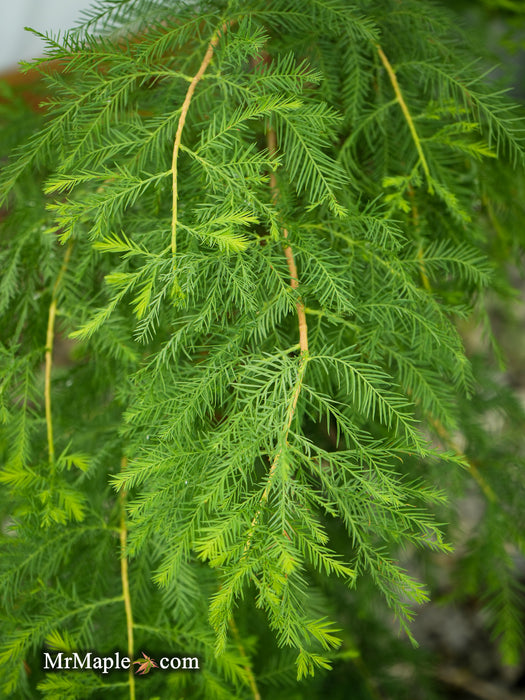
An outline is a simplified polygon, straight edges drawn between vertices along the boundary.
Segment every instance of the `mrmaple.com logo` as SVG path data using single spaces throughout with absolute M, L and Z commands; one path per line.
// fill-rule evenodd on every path
M 195 657 L 166 656 L 159 658 L 159 662 L 142 652 L 142 657 L 132 662 L 129 656 L 121 655 L 119 651 L 107 656 L 101 656 L 92 652 L 78 653 L 54 652 L 54 653 L 43 651 L 43 671 L 76 671 L 91 670 L 98 671 L 104 675 L 114 671 L 128 670 L 136 665 L 135 673 L 141 675 L 149 673 L 153 668 L 165 671 L 192 670 L 199 670 L 199 659 Z

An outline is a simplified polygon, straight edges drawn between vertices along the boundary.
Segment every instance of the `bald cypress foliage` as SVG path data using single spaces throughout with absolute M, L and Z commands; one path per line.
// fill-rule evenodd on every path
M 5 697 L 79 698 L 237 698 L 322 697 L 338 673 L 364 697 L 406 697 L 407 688 L 387 675 L 398 633 L 413 638 L 411 620 L 434 586 L 433 570 L 456 546 L 459 497 L 475 491 L 483 501 L 483 518 L 455 561 L 456 596 L 472 596 L 484 610 L 506 661 L 515 662 L 521 651 L 521 594 L 514 561 L 523 548 L 523 457 L 518 438 L 523 411 L 493 363 L 494 350 L 469 358 L 460 329 L 477 322 L 491 336 L 485 300 L 511 294 L 505 260 L 518 249 L 524 149 L 522 113 L 495 84 L 446 10 L 429 1 L 272 0 L 218 1 L 103 0 L 70 33 L 44 36 L 47 57 L 36 64 L 45 86 L 45 110 L 32 116 L 13 98 L 1 115 L 9 158 L 2 170 L 0 405 L 2 548 L 0 586 L 3 608 L 0 686 Z M 145 680 L 133 672 L 42 672 L 42 650 L 107 654 L 199 657 L 200 671 L 166 672 L 153 668 Z M 497 436 L 487 416 L 498 414 L 501 428 Z M 397 654 L 418 654 L 400 645 Z

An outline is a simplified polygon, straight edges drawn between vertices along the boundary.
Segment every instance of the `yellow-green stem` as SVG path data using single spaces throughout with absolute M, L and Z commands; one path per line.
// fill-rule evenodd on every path
M 405 101 L 397 80 L 397 77 L 388 59 L 380 46 L 376 45 L 379 56 L 386 70 L 400 106 L 409 128 L 420 159 L 421 164 L 427 180 L 429 193 L 433 193 L 432 181 L 427 161 L 423 151 L 421 142 L 413 121 L 411 114 Z
M 55 281 L 52 291 L 51 303 L 49 308 L 45 352 L 45 366 L 44 389 L 45 411 L 49 464 L 53 467 L 55 460 L 51 394 L 51 379 L 53 356 L 54 334 L 57 305 L 57 300 L 58 290 L 70 259 L 72 248 L 72 241 L 70 241 L 65 251 L 63 263 Z
M 121 578 L 124 604 L 125 608 L 127 632 L 127 652 L 130 659 L 134 656 L 134 642 L 133 631 L 134 631 L 132 607 L 129 583 L 128 562 L 126 551 L 127 545 L 127 525 L 125 505 L 126 492 L 122 491 L 120 495 L 120 536 L 121 558 Z M 135 680 L 132 665 L 128 671 L 129 682 L 130 700 L 135 700 Z M 125 468 L 127 464 L 127 460 L 124 456 L 121 462 L 121 469 Z

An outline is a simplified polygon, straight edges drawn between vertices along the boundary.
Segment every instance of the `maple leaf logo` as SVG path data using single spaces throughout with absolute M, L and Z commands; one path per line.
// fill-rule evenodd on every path
M 141 653 L 144 659 L 140 659 L 132 662 L 135 664 L 139 664 L 139 666 L 134 673 L 144 675 L 148 673 L 153 668 L 158 668 L 158 666 L 154 660 L 148 656 L 143 652 Z

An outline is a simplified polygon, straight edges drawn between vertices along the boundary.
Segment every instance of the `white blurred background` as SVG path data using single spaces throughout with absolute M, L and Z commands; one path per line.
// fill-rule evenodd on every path
M 0 0 L 0 72 L 8 71 L 17 67 L 17 63 L 21 60 L 29 60 L 42 55 L 43 46 L 42 41 L 29 32 L 24 31 L 24 27 L 28 26 L 41 32 L 64 30 L 75 26 L 82 17 L 82 11 L 88 9 L 92 5 L 92 0 Z

